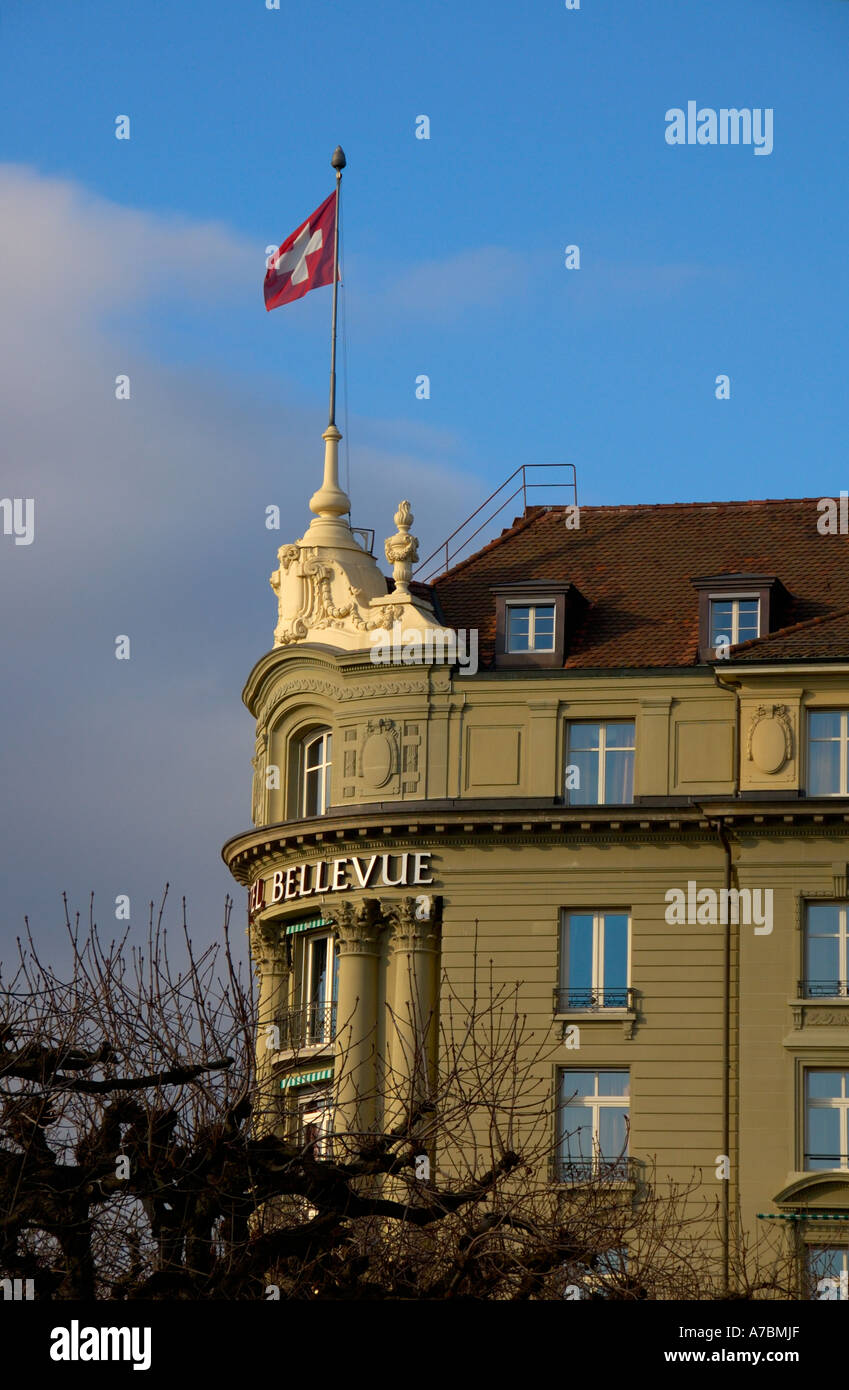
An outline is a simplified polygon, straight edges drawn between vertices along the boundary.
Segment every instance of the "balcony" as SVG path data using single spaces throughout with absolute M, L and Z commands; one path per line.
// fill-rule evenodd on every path
M 556 1182 L 573 1185 L 589 1183 L 607 1183 L 615 1185 L 628 1184 L 636 1185 L 638 1170 L 637 1160 L 624 1156 L 612 1157 L 599 1155 L 592 1159 L 556 1158 L 552 1160 L 553 1176 Z
M 849 982 L 833 979 L 829 980 L 802 980 L 798 982 L 799 997 L 808 999 L 829 998 L 849 998 Z
M 596 1013 L 611 1010 L 634 1012 L 634 989 L 622 987 L 609 987 L 600 989 L 584 988 L 555 989 L 555 1013 L 559 1015 L 576 1012 Z
M 280 1034 L 280 1050 L 296 1050 L 306 1047 L 314 1047 L 329 1044 L 334 1040 L 336 1032 L 336 1002 L 324 1005 L 311 1004 L 300 1008 L 288 1010 L 278 1017 L 277 1022 Z

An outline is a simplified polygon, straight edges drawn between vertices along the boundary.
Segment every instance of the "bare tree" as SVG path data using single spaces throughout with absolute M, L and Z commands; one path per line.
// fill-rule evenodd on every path
M 423 1066 L 406 1066 L 403 1084 L 385 1069 L 373 1113 L 386 1119 L 362 1133 L 330 1133 L 322 1144 L 299 1140 L 281 1112 L 271 1114 L 255 1069 L 257 1022 L 252 980 L 244 981 L 231 951 L 228 902 L 221 943 L 195 955 L 183 912 L 177 969 L 163 919 L 165 896 L 157 915 L 152 908 L 144 950 L 131 946 L 128 935 L 105 945 L 91 914 L 86 929 L 65 910 L 71 963 L 65 979 L 41 959 L 29 929 L 11 973 L 0 979 L 0 1277 L 34 1279 L 37 1297 L 58 1299 L 375 1298 L 417 1299 L 708 1298 L 724 1296 L 717 1272 L 718 1211 L 698 1198 L 698 1183 L 660 1190 L 650 1172 L 624 1185 L 614 1170 L 571 1185 L 552 1181 L 554 1119 L 540 1064 L 555 1045 L 551 1037 L 535 1038 L 518 1008 L 516 988 L 476 983 L 467 1001 L 443 982 L 437 1071 L 422 1085 Z M 736 1296 L 797 1296 L 791 1259 L 776 1237 L 774 1248 L 743 1252 L 734 1274 Z

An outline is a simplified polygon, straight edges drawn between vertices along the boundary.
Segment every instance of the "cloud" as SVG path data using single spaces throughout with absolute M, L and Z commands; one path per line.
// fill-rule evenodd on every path
M 220 924 L 224 894 L 236 890 L 218 857 L 222 840 L 248 825 L 253 726 L 238 697 L 252 664 L 271 644 L 277 609 L 268 581 L 279 544 L 300 537 L 309 521 L 308 498 L 322 475 L 324 415 L 297 401 L 298 382 L 239 377 L 208 365 L 204 333 L 219 354 L 234 306 L 257 294 L 257 248 L 217 223 L 200 224 L 116 206 L 67 181 L 0 165 L 0 411 L 5 425 L 1 495 L 35 498 L 35 541 L 26 547 L 0 536 L 0 582 L 3 588 L 0 774 L 4 791 L 3 857 L 9 871 L 3 897 L 7 942 L 28 911 L 38 927 L 59 920 L 62 888 L 83 907 L 93 887 L 107 928 L 119 893 L 131 895 L 133 924 L 144 925 L 146 901 L 170 878 L 174 903 L 185 892 L 196 933 L 209 938 Z M 400 497 L 411 498 L 423 554 L 477 504 L 481 486 L 458 467 L 460 442 L 441 432 L 351 414 L 354 523 L 376 527 L 379 560 Z M 165 312 L 192 328 L 195 359 L 175 367 L 141 348 L 140 322 L 165 301 Z M 115 637 L 131 636 L 131 661 L 114 660 Z M 131 398 L 116 401 L 114 382 L 119 372 L 130 375 Z M 265 506 L 281 506 L 281 531 L 265 530 Z
M 463 251 L 444 259 L 425 262 L 411 269 L 382 274 L 376 266 L 352 257 L 351 283 L 355 288 L 348 291 L 359 319 L 394 314 L 421 322 L 442 324 L 458 322 L 472 310 L 478 310 L 521 298 L 530 283 L 534 267 L 532 257 L 498 246 L 485 246 Z M 356 288 L 359 283 L 366 287 L 361 290 Z

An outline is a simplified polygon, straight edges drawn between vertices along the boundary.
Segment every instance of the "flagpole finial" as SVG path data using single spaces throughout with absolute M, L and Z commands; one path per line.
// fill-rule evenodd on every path
M 337 145 L 333 153 L 331 160 L 332 167 L 339 173 L 346 167 L 346 158 L 341 146 Z

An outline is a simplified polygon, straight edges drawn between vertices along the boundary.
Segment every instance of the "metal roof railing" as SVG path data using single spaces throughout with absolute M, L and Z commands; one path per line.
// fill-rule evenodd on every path
M 451 564 L 494 519 L 521 493 L 524 511 L 528 506 L 528 493 L 533 490 L 546 489 L 571 489 L 573 500 L 572 504 L 577 506 L 577 483 L 576 470 L 574 464 L 522 464 L 490 496 L 423 561 L 415 569 L 414 576 L 427 584 L 449 568 Z M 516 486 L 480 524 L 463 541 L 457 541 L 461 535 L 489 505 L 495 501 L 516 479 L 520 479 Z M 550 469 L 571 470 L 571 479 L 534 482 L 528 480 L 529 471 Z M 438 556 L 440 563 L 426 574 L 422 574 Z M 456 546 L 452 551 L 451 544 L 456 541 Z

